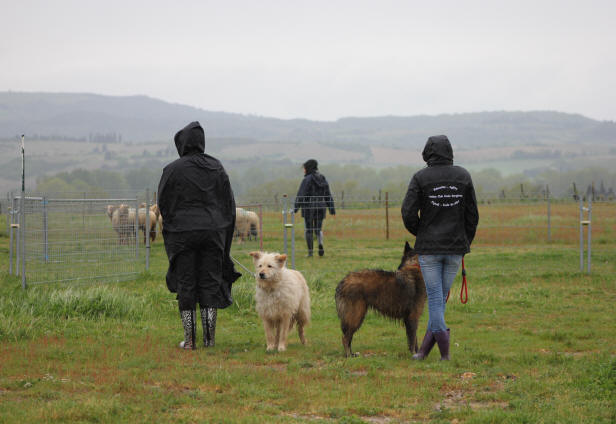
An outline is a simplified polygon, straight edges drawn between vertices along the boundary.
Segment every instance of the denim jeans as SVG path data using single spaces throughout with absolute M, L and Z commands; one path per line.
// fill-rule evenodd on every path
M 454 279 L 460 266 L 463 256 L 461 255 L 454 255 L 445 254 L 441 255 L 419 255 L 418 259 L 426 287 L 428 302 L 429 314 L 428 329 L 434 333 L 447 330 L 447 326 L 444 318 L 446 303 L 446 299 Z

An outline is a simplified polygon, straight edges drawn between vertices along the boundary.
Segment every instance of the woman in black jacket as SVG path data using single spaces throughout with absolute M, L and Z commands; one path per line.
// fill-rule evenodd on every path
M 227 307 L 232 303 L 231 285 L 241 275 L 235 271 L 230 255 L 236 213 L 234 197 L 228 177 L 221 163 L 215 158 L 204 153 L 205 143 L 204 131 L 199 122 L 192 122 L 175 135 L 174 140 L 180 158 L 165 167 L 158 188 L 158 204 L 164 223 L 163 236 L 169 264 L 166 280 L 169 291 L 176 293 L 184 331 L 184 339 L 179 346 L 185 349 L 195 349 L 195 335 L 196 303 L 200 305 L 204 346 L 214 346 L 217 309 Z
M 419 261 L 428 296 L 429 319 L 426 333 L 418 353 L 413 356 L 414 359 L 424 359 L 437 342 L 443 360 L 449 360 L 449 342 L 450 332 L 444 320 L 446 298 L 464 255 L 470 252 L 470 246 L 474 238 L 479 218 L 474 188 L 470 175 L 464 168 L 453 165 L 453 153 L 451 145 L 447 137 L 443 135 L 429 137 L 422 154 L 427 167 L 417 172 L 411 179 L 402 207 L 403 222 L 408 231 L 417 237 L 414 248 L 419 255 Z
M 317 235 L 319 256 L 324 256 L 322 225 L 326 215 L 326 209 L 329 209 L 330 214 L 334 217 L 335 213 L 334 203 L 327 180 L 318 170 L 318 164 L 316 160 L 310 159 L 303 164 L 304 171 L 305 175 L 298 190 L 294 205 L 294 212 L 297 213 L 300 208 L 305 221 L 305 234 L 308 250 L 308 257 L 313 257 L 313 235 Z

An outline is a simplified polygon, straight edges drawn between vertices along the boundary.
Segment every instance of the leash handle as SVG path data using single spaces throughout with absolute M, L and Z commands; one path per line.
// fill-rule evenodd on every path
M 460 295 L 460 300 L 462 304 L 466 304 L 468 301 L 468 295 L 467 282 L 465 266 L 464 262 L 464 258 L 462 258 L 462 285 Z M 464 298 L 463 296 L 464 293 Z
M 462 279 L 462 283 L 460 295 L 460 300 L 462 304 L 466 304 L 468 301 L 468 294 L 467 283 L 465 266 L 464 262 L 464 258 L 462 258 L 462 273 L 461 271 Z M 450 295 L 450 290 L 447 295 L 446 302 L 447 303 L 449 299 Z

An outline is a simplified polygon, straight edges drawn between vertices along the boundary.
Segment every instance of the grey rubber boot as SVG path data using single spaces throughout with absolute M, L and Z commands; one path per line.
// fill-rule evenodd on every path
M 184 340 L 180 344 L 180 348 L 189 350 L 191 349 L 195 349 L 195 320 L 196 310 L 184 310 L 180 312 L 181 318 L 184 330 Z
M 217 308 L 212 308 L 207 307 L 200 309 L 203 331 L 203 338 L 205 347 L 211 347 L 215 346 L 215 336 L 217 316 Z

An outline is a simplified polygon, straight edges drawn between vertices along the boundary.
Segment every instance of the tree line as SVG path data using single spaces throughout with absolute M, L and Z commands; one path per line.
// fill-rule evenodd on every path
M 482 200 L 540 198 L 546 195 L 546 188 L 552 198 L 571 198 L 577 194 L 585 197 L 589 186 L 594 185 L 597 191 L 601 188 L 605 191 L 616 190 L 616 171 L 593 168 L 561 172 L 550 169 L 530 177 L 524 174 L 504 175 L 497 169 L 488 168 L 480 171 L 471 172 L 478 198 Z M 412 176 L 419 168 L 406 166 L 380 168 L 351 164 L 324 164 L 319 168 L 327 178 L 334 195 L 339 199 L 370 201 L 384 200 L 385 192 L 394 203 L 402 199 Z M 80 192 L 104 196 L 111 196 L 120 191 L 143 191 L 146 187 L 155 192 L 163 169 L 158 167 L 144 167 L 125 171 L 99 170 L 76 170 L 38 178 L 35 192 L 46 193 Z M 236 199 L 244 203 L 268 203 L 280 201 L 284 194 L 294 197 L 303 176 L 301 164 L 261 160 L 251 166 L 230 164 L 225 166 L 229 175 Z

